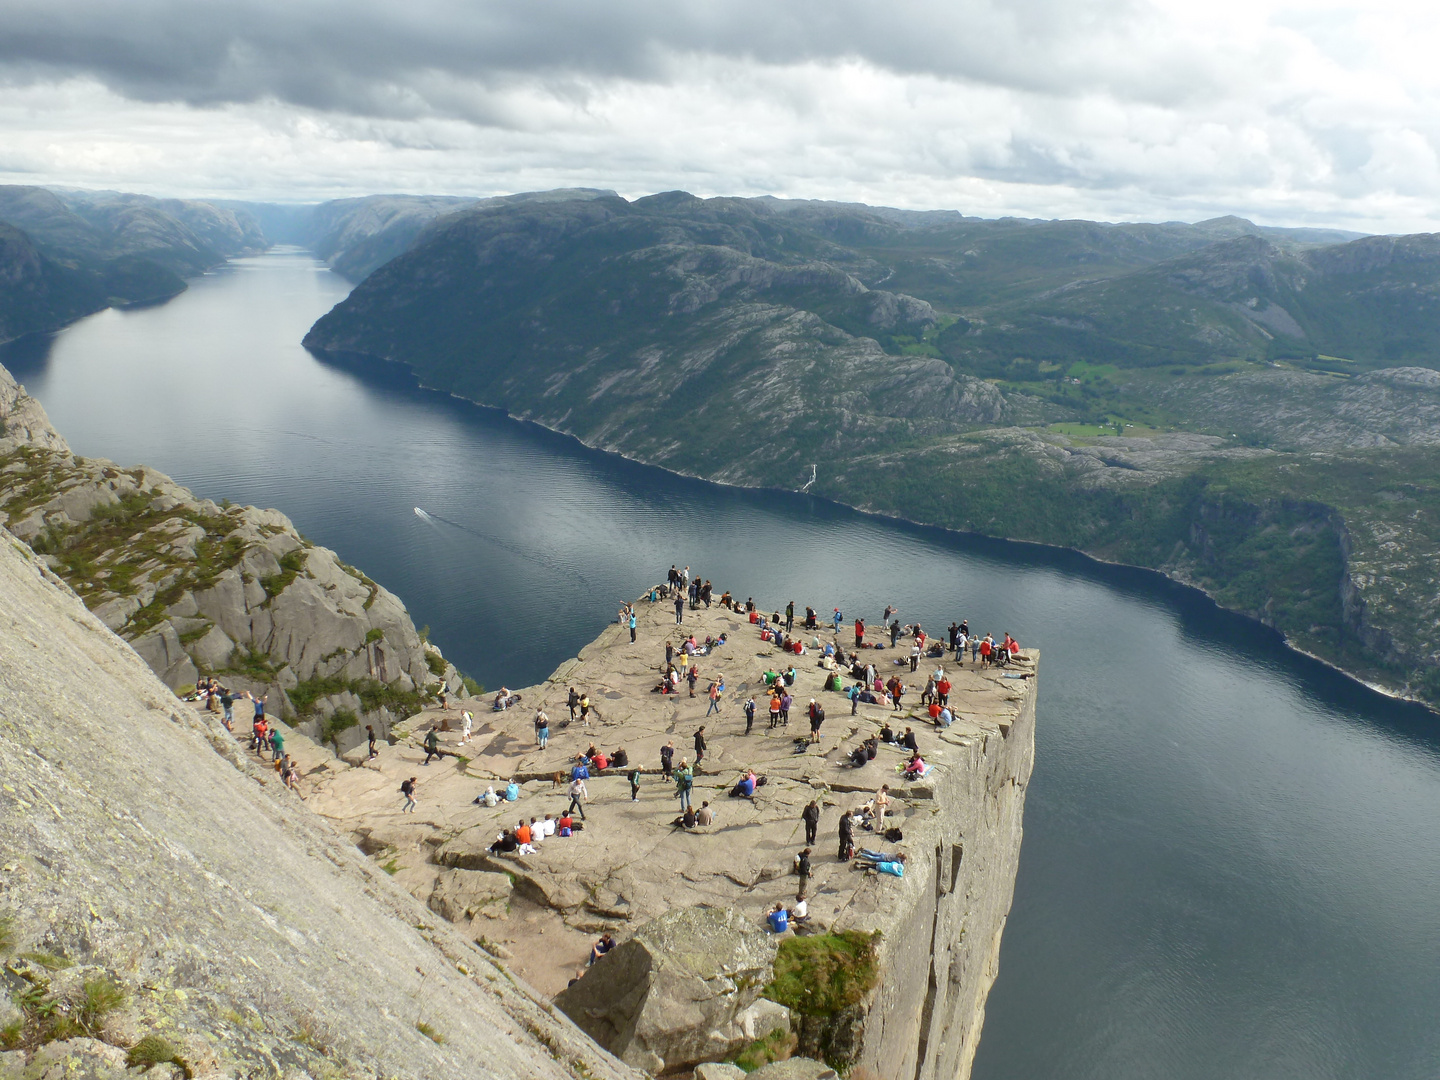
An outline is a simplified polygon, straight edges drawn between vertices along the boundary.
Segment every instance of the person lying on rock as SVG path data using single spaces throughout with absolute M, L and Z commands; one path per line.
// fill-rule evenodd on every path
M 873 869 L 880 872 L 903 878 L 906 855 L 902 853 L 888 856 L 866 850 L 861 852 L 854 862 L 855 867 L 861 869 Z

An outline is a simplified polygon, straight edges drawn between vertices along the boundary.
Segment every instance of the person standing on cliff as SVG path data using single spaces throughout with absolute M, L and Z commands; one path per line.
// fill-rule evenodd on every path
M 719 705 L 719 680 L 712 680 L 707 693 L 709 700 L 709 706 L 705 715 L 708 717 L 711 713 L 718 713 Z
M 567 704 L 569 709 L 571 722 L 575 721 L 580 701 L 580 696 L 573 686 L 568 689 Z
M 628 617 L 628 627 L 630 634 L 631 643 L 636 643 L 637 618 L 633 608 Z
M 860 649 L 863 645 L 866 626 L 863 618 L 857 618 L 854 625 L 855 643 L 855 649 Z
M 639 790 L 641 773 L 638 767 L 632 768 L 628 775 L 632 802 L 637 802 Z
M 811 872 L 810 860 L 811 850 L 807 845 L 797 856 L 795 862 L 796 871 L 799 877 L 799 884 L 797 896 L 797 900 L 804 900 L 807 894 Z
M 882 785 L 872 802 L 876 819 L 875 832 L 881 835 L 884 831 L 884 819 L 890 802 L 888 785 Z
M 960 629 L 959 625 L 952 620 L 952 624 L 948 627 L 949 643 L 949 648 L 952 653 L 956 650 L 958 636 Z
M 569 787 L 570 803 L 565 813 L 569 816 L 578 810 L 580 816 L 583 821 L 586 817 L 583 802 L 588 800 L 588 790 L 584 778 L 577 776 L 571 782 Z
M 424 748 L 426 751 L 426 756 L 423 765 L 428 766 L 431 757 L 441 757 L 438 745 L 438 733 L 435 725 L 431 725 L 424 739 Z
M 843 810 L 839 822 L 839 846 L 837 858 L 841 861 L 850 859 L 853 848 L 853 820 L 849 811 Z
M 886 624 L 890 621 L 891 617 L 898 614 L 898 609 L 892 604 L 887 604 L 882 615 L 882 625 Z
M 703 725 L 698 728 L 694 734 L 694 744 L 696 760 L 697 769 L 703 759 L 707 744 L 704 734 L 705 728 Z
M 366 725 L 367 738 L 368 744 L 368 760 L 372 760 L 378 756 L 377 743 L 377 737 L 373 725 Z
M 789 601 L 785 610 L 785 626 L 787 633 L 793 631 L 794 615 L 795 606 L 793 599 Z
M 812 800 L 805 808 L 801 815 L 804 823 L 807 847 L 815 845 L 818 833 L 818 826 L 821 814 L 820 808 L 817 800 Z
M 544 750 L 548 747 L 549 727 L 549 717 L 540 706 L 536 711 L 534 722 L 535 732 L 539 749 Z
M 753 695 L 748 698 L 745 704 L 744 709 L 746 720 L 745 734 L 750 735 L 753 725 L 757 706 Z
M 660 751 L 661 756 L 662 772 L 663 777 L 668 780 L 672 779 L 673 769 L 674 747 L 672 738 Z
M 473 728 L 473 713 L 467 709 L 462 711 L 462 732 L 461 745 L 467 745 L 470 741 Z
M 683 620 L 683 613 L 685 600 L 683 596 L 677 594 L 674 602 L 675 620 L 677 625 L 682 624 Z
M 682 812 L 689 809 L 691 805 L 691 794 L 693 787 L 693 774 L 682 757 L 679 767 L 674 773 L 677 787 L 676 793 L 681 802 Z
M 418 777 L 412 777 L 407 780 L 403 781 L 400 787 L 400 791 L 405 798 L 405 801 L 402 807 L 402 812 L 413 812 L 416 807 L 418 801 L 414 798 Z

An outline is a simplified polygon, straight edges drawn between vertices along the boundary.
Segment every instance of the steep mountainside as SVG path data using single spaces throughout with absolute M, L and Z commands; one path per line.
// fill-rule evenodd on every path
M 1440 345 L 1432 312 L 1440 243 L 1435 237 L 1366 237 L 1258 228 L 1239 219 L 1158 225 L 999 221 L 775 200 L 700 199 L 672 192 L 644 199 L 477 206 L 440 220 L 313 327 L 306 345 L 333 355 L 366 354 L 406 364 L 425 383 L 654 464 L 727 482 L 806 489 L 847 503 L 932 524 L 1074 547 L 1167 572 L 1280 629 L 1297 644 L 1387 686 L 1440 703 L 1440 451 L 1434 438 Z
M 422 640 L 400 600 L 330 551 L 306 542 L 282 513 L 225 505 L 198 499 L 161 473 L 74 456 L 36 402 L 0 367 L 0 508 L 6 526 L 39 553 L 109 628 L 129 642 L 171 688 L 193 686 L 200 675 L 215 675 L 232 688 L 269 696 L 269 709 L 341 750 L 364 739 L 363 724 L 372 723 L 382 735 L 442 689 L 461 690 L 461 677 L 434 646 Z
M 416 249 L 381 268 L 310 332 L 306 345 L 331 352 L 364 352 L 410 363 L 430 384 L 572 432 L 589 442 L 685 471 L 748 482 L 798 483 L 841 442 L 860 448 L 1026 415 L 1030 401 L 1007 399 L 980 380 L 960 376 L 935 357 L 888 355 L 877 339 L 922 335 L 937 322 L 931 306 L 912 297 L 866 287 L 853 273 L 818 258 L 835 248 L 817 235 L 739 201 L 702 201 L 676 194 L 630 203 L 611 197 L 575 202 L 489 206 L 451 217 Z
M 26 234 L 11 226 L 0 223 L 0 343 L 30 333 L 57 329 L 103 305 L 103 294 L 92 279 L 72 271 L 41 254 Z
M 185 290 L 184 276 L 193 276 L 222 263 L 227 257 L 262 250 L 269 243 L 251 215 L 188 200 L 159 200 L 117 193 L 57 193 L 35 187 L 0 185 L 0 342 L 29 333 L 49 331 L 111 304 L 133 304 L 165 299 Z
M 6 992 L 0 1006 L 0 1077 L 59 1078 L 371 1077 L 521 1080 L 638 1080 L 640 1075 L 604 1053 L 475 945 L 417 902 L 280 784 L 274 770 L 256 765 L 215 721 L 183 705 L 23 544 L 0 528 L 0 827 L 5 839 L 0 888 L 0 953 Z

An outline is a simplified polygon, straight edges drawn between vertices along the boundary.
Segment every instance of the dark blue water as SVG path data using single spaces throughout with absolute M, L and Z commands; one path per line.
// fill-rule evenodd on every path
M 1029 796 L 1020 880 L 974 1075 L 984 1080 L 1305 1080 L 1440 1077 L 1440 722 L 1419 708 L 1391 702 L 1285 649 L 1273 635 L 1149 574 L 1097 566 L 1075 556 L 883 522 L 800 496 L 723 490 L 589 452 L 567 440 L 416 388 L 393 372 L 358 372 L 321 364 L 297 346 L 309 324 L 344 294 L 346 285 L 298 252 L 240 261 L 158 309 L 98 314 L 49 341 L 12 345 L 1 357 L 43 402 L 78 452 L 156 466 L 207 496 L 282 508 L 304 532 L 396 591 L 454 661 L 487 685 L 531 683 L 591 639 L 625 599 L 661 577 L 673 561 L 770 607 L 792 600 L 877 618 L 888 601 L 936 630 L 958 616 L 1042 649 L 1037 765 Z

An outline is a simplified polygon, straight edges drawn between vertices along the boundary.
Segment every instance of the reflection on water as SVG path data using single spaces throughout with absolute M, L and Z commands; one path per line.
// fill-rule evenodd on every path
M 345 284 L 298 252 L 241 260 L 156 310 L 100 313 L 57 336 L 52 346 L 21 342 L 6 351 L 78 452 L 155 465 L 208 496 L 283 508 L 303 531 L 397 592 L 455 662 L 488 685 L 534 682 L 592 638 L 616 610 L 676 563 L 771 607 L 793 600 L 877 618 L 887 602 L 936 629 L 959 617 L 1042 649 L 1037 765 L 1029 796 L 1020 881 L 975 1070 L 981 1080 L 1434 1078 L 1440 1058 L 1435 1012 L 1440 996 L 1440 839 L 1440 745 L 1431 713 L 1387 700 L 1284 648 L 1274 634 L 1144 572 L 1099 565 L 1072 554 L 887 523 L 807 497 L 717 488 L 590 452 L 568 439 L 420 389 L 394 367 L 320 363 L 297 346 L 310 322 L 345 294 Z

